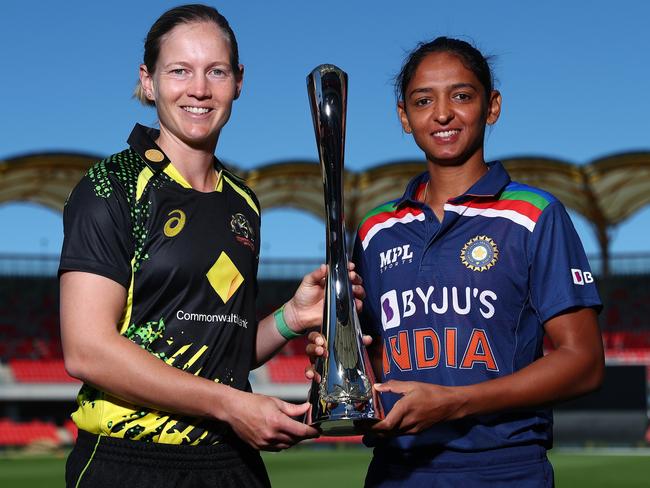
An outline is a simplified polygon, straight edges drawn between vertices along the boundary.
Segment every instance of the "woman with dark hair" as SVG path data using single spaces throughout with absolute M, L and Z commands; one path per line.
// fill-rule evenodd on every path
M 603 351 L 595 313 L 601 305 L 581 243 L 562 204 L 548 192 L 512 181 L 499 161 L 484 161 L 484 138 L 486 127 L 497 122 L 501 108 L 501 94 L 493 88 L 491 70 L 485 57 L 466 41 L 441 37 L 418 46 L 407 58 L 396 81 L 397 107 L 403 130 L 412 136 L 426 158 L 426 171 L 411 180 L 402 196 L 369 212 L 358 228 L 353 261 L 364 280 L 366 298 L 360 319 L 365 333 L 373 337 L 370 350 L 387 414 L 364 440 L 375 451 L 365 482 L 370 487 L 425 486 L 447 487 L 468 486 L 526 487 L 553 486 L 553 472 L 545 454 L 552 444 L 552 415 L 549 404 L 596 389 L 602 380 L 604 368 Z M 323 337 L 313 331 L 307 353 L 314 357 L 324 353 Z M 547 335 L 554 348 L 543 356 L 543 336 Z
M 269 396 L 252 394 L 248 378 L 250 369 L 265 362 L 289 340 L 322 322 L 324 265 L 304 278 L 293 298 L 275 313 L 257 322 L 255 312 L 256 278 L 260 245 L 260 208 L 255 194 L 214 156 L 220 132 L 229 119 L 233 102 L 240 95 L 243 77 L 235 36 L 226 19 L 211 7 L 190 4 L 169 10 L 156 21 L 147 37 L 136 97 L 157 109 L 160 131 L 136 125 L 128 140 L 129 148 L 94 165 L 70 195 L 64 211 L 65 236 L 60 267 L 62 341 L 67 372 L 85 382 L 77 398 L 78 408 L 72 417 L 79 428 L 78 440 L 66 464 L 67 487 L 268 486 L 269 481 L 257 449 L 280 450 L 317 434 L 316 430 L 290 418 L 304 414 L 309 404 L 294 405 Z M 359 297 L 363 294 L 358 277 L 350 271 Z

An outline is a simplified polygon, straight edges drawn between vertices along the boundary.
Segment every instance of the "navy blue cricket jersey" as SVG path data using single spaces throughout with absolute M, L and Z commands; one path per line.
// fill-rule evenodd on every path
M 592 307 L 599 309 L 601 304 L 590 268 L 579 238 L 563 205 L 550 193 L 512 181 L 500 162 L 491 162 L 487 173 L 463 195 L 449 200 L 444 206 L 444 218 L 440 223 L 432 210 L 416 199 L 422 194 L 429 176 L 426 171 L 411 181 L 402 197 L 378 207 L 366 216 L 358 229 L 353 258 L 364 281 L 367 296 L 360 319 L 365 333 L 381 338 L 383 349 L 383 380 L 417 381 L 450 386 L 470 385 L 510 374 L 527 366 L 543 355 L 544 322 L 573 307 Z M 407 449 L 425 446 L 464 451 L 477 451 L 524 444 L 539 444 L 550 448 L 552 441 L 552 414 L 550 409 L 537 408 L 467 418 L 438 424 L 419 434 L 402 436 L 389 440 L 366 438 L 366 444 Z M 394 394 L 383 394 L 384 406 L 388 412 L 399 398 Z

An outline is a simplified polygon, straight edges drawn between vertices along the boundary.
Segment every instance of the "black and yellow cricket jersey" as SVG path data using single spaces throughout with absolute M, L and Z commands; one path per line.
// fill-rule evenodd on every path
M 260 217 L 259 204 L 252 191 L 215 159 L 215 168 L 223 172 L 214 192 L 202 193 L 191 188 L 155 142 L 157 131 L 136 125 L 128 140 L 129 148 L 94 165 L 71 193 L 64 210 L 64 240 L 59 273 L 72 270 L 99 274 L 122 284 L 128 291 L 127 302 L 121 321 L 116 326 L 121 334 L 169 365 L 241 390 L 249 390 L 248 375 L 253 356 L 257 325 L 255 315 L 256 275 L 258 266 Z M 137 440 L 175 444 L 212 444 L 220 441 L 228 431 L 226 424 L 157 411 L 131 404 L 85 384 L 77 397 L 78 408 L 72 417 L 79 428 L 92 433 Z

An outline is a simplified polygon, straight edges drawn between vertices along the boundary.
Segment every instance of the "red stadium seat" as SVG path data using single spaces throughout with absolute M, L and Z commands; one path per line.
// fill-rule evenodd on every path
M 77 380 L 69 376 L 65 370 L 63 360 L 43 360 L 11 359 L 9 365 L 16 381 L 23 383 L 59 383 L 76 382 Z
M 617 331 L 613 332 L 609 331 L 604 331 L 603 336 L 604 342 L 607 352 L 627 350 L 650 350 L 650 331 L 644 331 Z
M 35 420 L 28 422 L 21 423 L 15 422 L 9 419 L 0 419 L 0 446 L 25 446 L 37 441 L 50 441 L 57 445 L 60 444 L 60 438 L 56 426 L 53 424 Z
M 270 381 L 274 383 L 307 383 L 304 373 L 305 367 L 309 364 L 309 360 L 305 355 L 297 356 L 283 356 L 279 355 L 269 361 L 266 365 L 267 370 Z

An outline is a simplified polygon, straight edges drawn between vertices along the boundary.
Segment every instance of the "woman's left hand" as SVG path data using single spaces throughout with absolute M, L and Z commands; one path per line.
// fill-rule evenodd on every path
M 284 312 L 285 320 L 292 330 L 299 332 L 303 332 L 321 325 L 323 320 L 323 309 L 324 291 L 326 286 L 327 266 L 323 264 L 321 266 L 304 277 L 293 297 L 285 305 Z M 355 266 L 352 262 L 348 263 L 349 276 L 352 286 L 357 311 L 361 310 L 363 297 L 365 299 L 365 291 L 362 285 L 362 278 L 354 270 Z
M 375 384 L 375 389 L 381 393 L 390 392 L 402 395 L 384 419 L 374 425 L 370 431 L 381 436 L 408 434 L 415 434 L 427 429 L 436 423 L 461 417 L 460 412 L 466 401 L 459 388 L 449 387 L 413 381 L 401 381 L 391 380 L 384 383 Z

